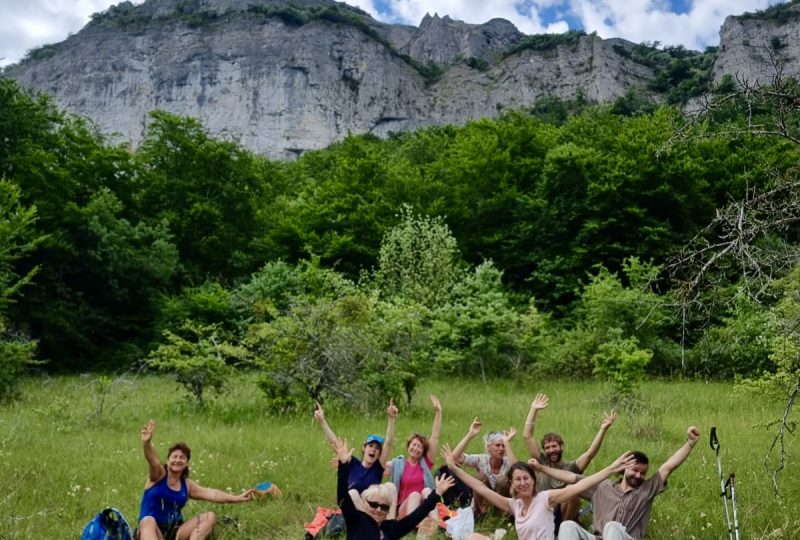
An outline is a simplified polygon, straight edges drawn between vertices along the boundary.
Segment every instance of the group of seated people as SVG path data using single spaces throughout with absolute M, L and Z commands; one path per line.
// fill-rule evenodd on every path
M 649 460 L 643 452 L 628 451 L 592 475 L 582 475 L 600 449 L 607 431 L 617 418 L 615 413 L 605 414 L 597 434 L 587 450 L 575 460 L 565 461 L 563 457 L 564 441 L 557 433 L 543 435 L 540 446 L 533 435 L 537 414 L 549 404 L 549 397 L 540 393 L 532 401 L 522 434 L 531 456 L 528 461 L 517 461 L 510 443 L 517 430 L 493 431 L 484 436 L 485 454 L 464 454 L 468 445 L 481 432 L 481 421 L 475 417 L 465 437 L 452 449 L 446 444 L 440 449 L 448 472 L 436 477 L 433 472 L 442 423 L 442 408 L 438 399 L 431 395 L 434 417 L 430 437 L 415 432 L 406 441 L 406 455 L 390 459 L 397 408 L 390 401 L 386 436 L 369 435 L 362 446 L 362 461 L 353 459 L 353 449 L 335 435 L 326 421 L 322 408 L 318 405 L 315 416 L 336 453 L 338 464 L 337 498 L 345 519 L 348 540 L 399 539 L 419 526 L 417 538 L 429 538 L 430 529 L 419 524 L 437 523 L 436 502 L 459 480 L 473 491 L 473 511 L 480 516 L 492 506 L 512 517 L 519 540 L 552 540 L 557 536 L 563 540 L 627 540 L 644 538 L 654 497 L 665 490 L 668 477 L 688 456 L 699 438 L 699 431 L 692 425 L 687 430 L 687 441 L 648 480 Z M 591 532 L 576 522 L 582 498 L 592 501 L 592 519 Z M 488 536 L 473 532 L 468 540 L 490 540 Z M 618 472 L 623 474 L 617 482 L 609 479 Z M 475 476 L 466 472 L 464 468 L 475 469 Z
M 480 434 L 482 424 L 476 416 L 464 438 L 454 447 L 439 444 L 442 421 L 442 407 L 435 395 L 430 397 L 435 416 L 429 437 L 416 432 L 407 439 L 405 454 L 391 459 L 397 408 L 390 400 L 386 436 L 369 435 L 363 443 L 361 460 L 353 458 L 354 448 L 334 434 L 319 403 L 314 415 L 334 450 L 338 472 L 337 501 L 344 519 L 347 540 L 395 540 L 415 531 L 418 538 L 436 538 L 438 526 L 437 502 L 458 482 L 472 490 L 472 509 L 480 517 L 493 507 L 512 517 L 519 540 L 570 540 L 639 540 L 644 537 L 654 497 L 665 490 L 668 477 L 688 456 L 700 437 L 696 426 L 687 428 L 687 441 L 648 478 L 649 462 L 645 453 L 630 450 L 590 476 L 583 474 L 597 453 L 617 414 L 606 414 L 589 448 L 574 461 L 563 460 L 564 440 L 554 432 L 543 435 L 540 445 L 533 436 L 537 414 L 549 405 L 549 398 L 541 393 L 533 399 L 524 426 L 523 437 L 531 457 L 526 461 L 517 461 L 510 443 L 517 430 L 494 431 L 484 435 L 485 453 L 465 454 L 468 444 Z M 205 512 L 185 522 L 180 511 L 188 498 L 224 503 L 248 501 L 258 492 L 253 488 L 237 496 L 201 486 L 188 479 L 189 448 L 181 443 L 170 448 L 166 465 L 160 464 L 151 443 L 154 425 L 152 421 L 142 429 L 142 440 L 150 471 L 139 515 L 138 539 L 143 540 L 202 540 L 209 537 L 216 521 L 213 512 Z M 581 498 L 591 501 L 592 523 L 588 531 L 577 520 Z M 436 476 L 433 468 L 438 453 L 444 458 L 444 472 Z M 489 536 L 472 532 L 468 540 L 492 540 Z M 503 537 L 504 529 L 495 532 L 495 538 Z M 612 480 L 611 476 L 622 472 L 620 479 Z M 276 485 L 269 489 L 279 495 Z M 464 469 L 474 469 L 474 476 Z

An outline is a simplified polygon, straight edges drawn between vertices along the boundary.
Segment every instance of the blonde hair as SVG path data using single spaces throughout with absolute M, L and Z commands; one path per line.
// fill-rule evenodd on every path
M 373 484 L 361 493 L 361 498 L 364 503 L 364 508 L 367 508 L 367 501 L 378 499 L 387 503 L 390 505 L 390 509 L 387 513 L 386 519 L 395 519 L 397 512 L 397 502 L 398 496 L 397 487 L 391 482 L 387 482 L 380 484 Z

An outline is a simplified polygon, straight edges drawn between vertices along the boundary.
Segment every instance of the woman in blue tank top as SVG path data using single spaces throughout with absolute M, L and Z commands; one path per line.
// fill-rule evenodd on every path
M 151 420 L 140 430 L 144 453 L 149 467 L 149 474 L 141 502 L 137 535 L 139 540 L 187 540 L 191 538 L 201 540 L 209 537 L 216 523 L 216 516 L 214 512 L 204 512 L 185 521 L 181 511 L 188 499 L 193 499 L 221 503 L 237 503 L 251 500 L 256 488 L 249 489 L 239 495 L 233 495 L 217 489 L 203 487 L 188 478 L 189 472 L 190 448 L 184 443 L 176 443 L 169 448 L 167 462 L 163 466 L 151 442 L 156 422 Z

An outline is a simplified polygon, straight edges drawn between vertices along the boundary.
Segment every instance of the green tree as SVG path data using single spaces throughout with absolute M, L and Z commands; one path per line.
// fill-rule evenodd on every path
M 209 392 L 223 392 L 234 372 L 234 364 L 245 362 L 248 354 L 245 349 L 220 338 L 217 325 L 207 325 L 186 321 L 180 330 L 182 335 L 175 334 L 167 330 L 163 333 L 167 342 L 160 345 L 149 354 L 147 364 L 150 368 L 173 375 L 178 383 L 188 392 L 198 406 L 203 407 Z
M 671 149 L 667 139 L 683 122 L 674 109 L 660 108 L 652 114 L 624 118 L 613 115 L 607 109 L 597 108 L 569 120 L 560 130 L 558 143 L 547 152 L 542 171 L 542 178 L 534 195 L 522 200 L 526 206 L 518 215 L 519 222 L 528 224 L 513 241 L 511 249 L 519 253 L 527 251 L 532 273 L 531 285 L 535 296 L 547 306 L 562 307 L 575 299 L 575 292 L 593 266 L 600 263 L 612 271 L 619 271 L 625 258 L 633 256 L 662 263 L 711 218 L 717 205 L 729 194 L 742 192 L 746 181 L 760 181 L 750 173 L 754 166 L 760 168 L 761 159 L 747 151 L 736 154 L 727 141 L 714 137 Z
M 435 218 L 416 216 L 409 206 L 404 206 L 401 213 L 401 223 L 391 229 L 385 234 L 381 244 L 378 266 L 372 277 L 375 287 L 386 297 L 398 296 L 412 300 L 431 308 L 444 301 L 452 294 L 452 289 L 463 275 L 462 265 L 457 244 L 448 227 L 441 218 Z
M 33 228 L 36 218 L 36 207 L 26 207 L 20 204 L 18 188 L 6 180 L 0 178 L 0 401 L 13 395 L 17 382 L 27 368 L 35 364 L 34 355 L 37 344 L 25 336 L 9 331 L 9 322 L 7 318 L 7 308 L 21 288 L 30 283 L 36 272 L 35 267 L 22 276 L 17 273 L 15 263 L 31 252 L 42 239 L 36 236 Z
M 19 186 L 21 202 L 37 208 L 36 232 L 47 238 L 17 267 L 20 275 L 38 266 L 37 285 L 9 309 L 15 324 L 38 339 L 40 356 L 48 359 L 49 369 L 74 369 L 102 365 L 115 365 L 141 356 L 141 347 L 151 339 L 155 297 L 174 272 L 174 257 L 170 256 L 170 240 L 160 222 L 143 220 L 131 210 L 138 170 L 127 148 L 108 146 L 86 121 L 61 114 L 47 98 L 31 94 L 4 79 L 0 83 L 0 165 L 10 181 Z
M 523 330 L 537 334 L 542 330 L 524 323 L 543 322 L 535 318 L 526 320 L 515 308 L 501 281 L 502 273 L 489 261 L 476 268 L 455 284 L 447 301 L 436 307 L 431 315 L 435 359 L 438 369 L 469 375 L 479 374 L 485 382 L 488 376 L 504 376 L 528 363 L 519 359 L 531 351 L 518 348 L 524 344 L 518 337 Z
M 178 117 L 162 111 L 151 112 L 151 120 L 146 137 L 136 156 L 144 171 L 137 181 L 138 191 L 136 211 L 141 215 L 167 224 L 178 248 L 185 282 L 197 283 L 209 278 L 232 279 L 253 270 L 259 258 L 255 241 L 261 234 L 261 215 L 258 208 L 264 199 L 267 181 L 276 172 L 272 165 L 231 142 L 217 141 L 209 137 L 200 123 L 195 119 Z
M 658 374 L 669 374 L 680 369 L 680 350 L 672 335 L 676 326 L 669 305 L 669 297 L 659 294 L 651 285 L 660 268 L 633 258 L 625 261 L 622 272 L 616 273 L 600 266 L 583 286 L 573 311 L 560 328 L 544 337 L 548 354 L 545 361 L 537 365 L 537 369 L 549 375 L 562 374 L 588 378 L 595 374 L 617 377 L 622 375 L 633 380 L 640 378 L 645 372 L 633 374 L 630 368 L 640 366 Z M 626 356 L 622 365 L 612 365 L 611 360 L 623 361 L 623 352 Z M 647 362 L 638 362 L 644 358 L 639 351 L 647 351 Z M 603 364 L 598 371 L 598 360 Z
M 275 252 L 274 256 L 292 262 L 311 256 L 318 257 L 323 265 L 334 266 L 351 279 L 357 278 L 362 270 L 374 266 L 383 234 L 396 220 L 397 209 L 405 202 L 418 197 L 419 176 L 402 156 L 390 155 L 388 143 L 371 136 L 352 136 L 324 151 L 308 153 L 289 166 L 286 174 L 295 180 L 297 192 L 287 211 L 267 226 L 269 235 L 277 235 L 288 248 Z

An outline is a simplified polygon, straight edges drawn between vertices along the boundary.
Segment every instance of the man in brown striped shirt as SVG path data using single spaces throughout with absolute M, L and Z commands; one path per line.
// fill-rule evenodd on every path
M 657 473 L 646 479 L 650 461 L 643 452 L 634 452 L 635 463 L 624 471 L 623 477 L 617 481 L 606 480 L 591 490 L 585 492 L 583 496 L 591 499 L 593 507 L 592 535 L 574 521 L 566 521 L 561 524 L 559 540 L 640 540 L 644 537 L 654 498 L 659 494 L 666 490 L 667 479 L 686 459 L 699 439 L 700 432 L 694 425 L 687 428 L 687 441 L 663 464 L 659 467 Z M 554 470 L 538 465 L 537 470 L 550 474 Z M 574 481 L 580 480 L 580 475 L 574 475 Z

